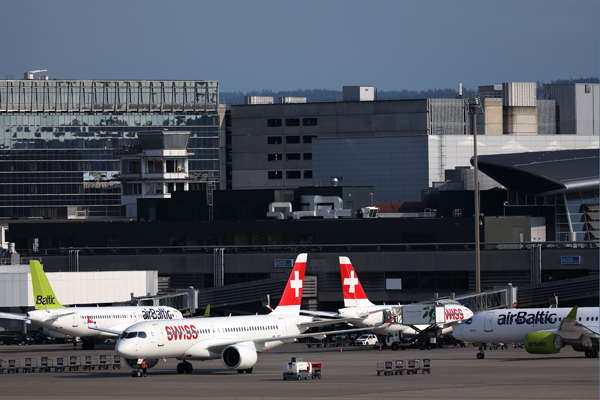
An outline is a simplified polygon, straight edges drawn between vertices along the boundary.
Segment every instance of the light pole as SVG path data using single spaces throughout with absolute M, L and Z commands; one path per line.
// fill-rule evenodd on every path
M 473 160 L 474 170 L 474 192 L 475 200 L 474 198 L 475 208 L 474 216 L 475 224 L 475 246 L 476 268 L 476 291 L 477 293 L 481 292 L 480 265 L 480 218 L 479 195 L 478 169 L 477 146 L 477 121 L 476 114 L 483 114 L 483 110 L 479 97 L 473 97 L 465 100 L 465 107 L 472 118 L 474 154 Z

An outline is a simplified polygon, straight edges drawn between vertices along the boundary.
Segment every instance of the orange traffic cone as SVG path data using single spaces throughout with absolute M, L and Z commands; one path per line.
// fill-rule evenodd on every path
M 342 347 L 340 347 L 340 353 L 343 352 Z
M 382 351 L 382 345 L 380 342 L 379 350 Z

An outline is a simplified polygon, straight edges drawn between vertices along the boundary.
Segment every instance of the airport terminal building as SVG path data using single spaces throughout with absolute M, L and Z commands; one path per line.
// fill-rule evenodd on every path
M 68 80 L 50 79 L 45 75 L 33 80 L 33 73 L 26 73 L 24 80 L 0 80 L 0 218 L 28 217 L 51 218 L 80 217 L 118 217 L 124 215 L 121 205 L 120 159 L 113 154 L 114 150 L 138 144 L 137 132 L 155 129 L 185 130 L 190 132 L 189 150 L 192 154 L 189 159 L 190 174 L 196 183 L 219 180 L 219 135 L 222 118 L 219 114 L 219 94 L 217 81 Z

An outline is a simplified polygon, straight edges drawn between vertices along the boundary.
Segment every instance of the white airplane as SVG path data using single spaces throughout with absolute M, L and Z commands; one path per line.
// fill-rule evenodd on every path
M 391 332 L 402 331 L 402 337 L 408 338 L 416 336 L 426 330 L 431 334 L 438 336 L 452 332 L 455 327 L 474 314 L 471 310 L 457 302 L 449 300 L 439 301 L 444 305 L 445 313 L 445 323 L 434 326 L 426 325 L 419 325 L 411 326 L 403 324 L 400 315 L 402 305 L 374 305 L 367 297 L 352 265 L 348 257 L 340 256 L 339 259 L 345 308 L 339 309 L 337 313 L 302 311 L 307 314 L 333 318 L 337 317 L 349 320 L 349 324 L 357 327 L 372 328 L 368 331 L 382 335 L 386 335 Z
M 286 343 L 291 343 L 302 337 L 311 337 L 321 339 L 330 334 L 361 331 L 357 329 L 304 334 L 309 328 L 340 323 L 344 320 L 315 321 L 310 317 L 299 315 L 307 257 L 307 254 L 299 254 L 278 306 L 270 314 L 264 315 L 238 316 L 203 318 L 189 318 L 183 321 L 151 321 L 138 323 L 127 328 L 117 341 L 116 352 L 130 362 L 137 360 L 138 364 L 144 359 L 175 358 L 183 361 L 177 365 L 177 373 L 191 373 L 193 369 L 192 364 L 187 360 L 202 360 L 221 359 L 226 368 L 237 370 L 238 373 L 251 373 L 258 358 L 256 354 Z M 139 376 L 139 370 L 132 371 L 132 376 Z
M 585 358 L 598 358 L 599 338 L 599 307 L 594 307 L 571 308 L 513 309 L 506 309 L 480 312 L 468 320 L 453 332 L 453 336 L 460 340 L 474 343 L 479 345 L 480 351 L 477 355 L 478 360 L 485 357 L 483 350 L 484 343 L 512 343 L 523 342 L 527 352 L 534 354 L 557 354 L 564 345 L 571 345 L 574 350 L 585 352 Z
M 47 278 L 39 261 L 31 260 L 30 264 L 32 284 L 36 310 L 30 311 L 26 315 L 20 314 L 0 313 L 0 318 L 20 320 L 30 323 L 32 322 L 45 328 L 71 336 L 83 338 L 83 350 L 94 350 L 94 343 L 101 343 L 108 338 L 117 338 L 125 328 L 140 321 L 149 320 L 153 321 L 162 320 L 179 320 L 183 318 L 181 312 L 174 308 L 163 306 L 147 306 L 143 307 L 133 306 L 87 307 L 65 307 L 60 304 Z M 92 318 L 102 330 L 90 330 L 88 326 L 88 318 Z

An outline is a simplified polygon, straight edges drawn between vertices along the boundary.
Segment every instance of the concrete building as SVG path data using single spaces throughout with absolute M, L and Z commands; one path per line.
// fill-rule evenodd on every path
M 126 217 L 137 217 L 137 200 L 147 198 L 159 199 L 164 198 L 170 198 L 172 193 L 176 191 L 188 191 L 190 180 L 188 165 L 189 154 L 187 148 L 191 132 L 173 131 L 149 131 L 138 133 L 139 145 L 127 147 L 114 152 L 121 157 L 121 185 L 122 189 L 121 204 L 126 207 Z
M 600 124 L 599 111 L 600 106 L 599 95 L 599 84 L 587 83 L 576 83 L 574 84 L 550 84 L 544 85 L 544 92 L 545 98 L 555 100 L 557 105 L 558 123 L 557 134 L 563 134 L 588 135 L 599 135 L 599 128 Z
M 189 168 L 191 177 L 200 184 L 220 179 L 219 136 L 225 108 L 219 108 L 218 81 L 69 80 L 46 79 L 0 80 L 0 207 L 0 217 L 38 217 L 51 218 L 80 217 L 113 217 L 122 215 L 119 174 L 120 162 L 112 150 L 138 144 L 137 132 L 156 129 L 190 130 L 190 147 Z

